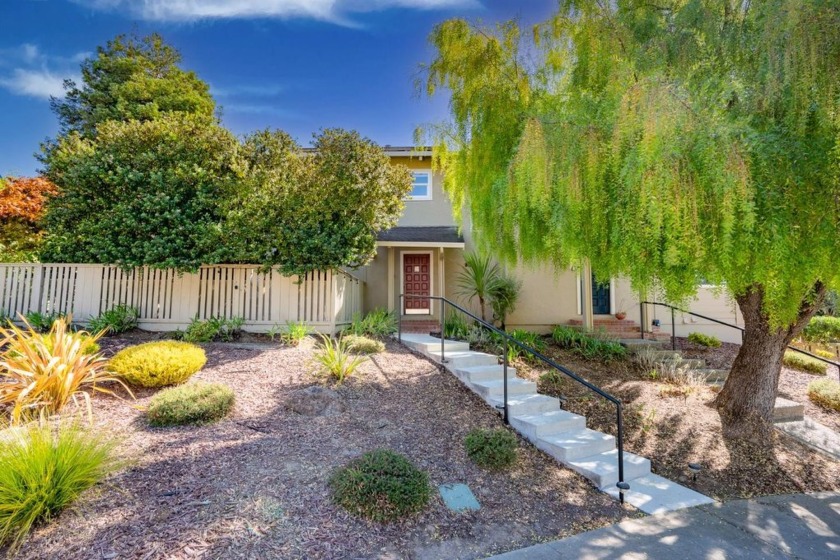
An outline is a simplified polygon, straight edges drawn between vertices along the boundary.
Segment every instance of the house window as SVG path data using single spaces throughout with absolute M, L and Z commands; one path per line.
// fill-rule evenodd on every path
M 414 171 L 412 189 L 409 200 L 432 200 L 432 175 L 430 171 Z

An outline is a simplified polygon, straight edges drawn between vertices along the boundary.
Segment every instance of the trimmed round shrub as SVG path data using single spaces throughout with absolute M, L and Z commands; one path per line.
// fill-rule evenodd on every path
M 818 375 L 825 375 L 827 372 L 827 363 L 815 359 L 809 356 L 792 351 L 786 351 L 783 358 L 783 365 L 802 372 Z
M 468 457 L 481 467 L 496 470 L 508 468 L 515 463 L 517 456 L 516 452 L 518 445 L 517 437 L 508 430 L 502 428 L 493 430 L 474 429 L 465 437 L 465 446 Z
M 689 341 L 701 346 L 712 348 L 717 348 L 721 346 L 721 341 L 716 337 L 698 332 L 693 332 L 688 335 Z
M 130 347 L 120 351 L 109 361 L 109 370 L 131 384 L 143 387 L 153 388 L 183 383 L 206 364 L 206 356 L 203 349 L 193 344 L 177 341 L 157 341 Z
M 203 424 L 215 422 L 225 417 L 233 407 L 235 400 L 234 392 L 226 385 L 211 383 L 193 383 L 162 390 L 152 398 L 147 411 L 147 416 L 151 425 L 156 426 L 169 426 L 189 424 Z
M 426 507 L 431 495 L 427 474 L 416 467 L 405 457 L 389 450 L 381 449 L 364 454 L 333 474 L 329 483 L 332 490 L 334 501 L 349 511 L 375 521 L 386 522 L 398 520 L 421 511 Z
M 810 400 L 816 404 L 824 408 L 840 412 L 840 382 L 830 379 L 820 379 L 811 382 L 808 386 L 808 395 Z
M 353 335 L 347 335 L 341 338 L 347 343 L 350 352 L 362 354 L 371 354 L 383 352 L 385 348 L 384 342 L 363 336 Z

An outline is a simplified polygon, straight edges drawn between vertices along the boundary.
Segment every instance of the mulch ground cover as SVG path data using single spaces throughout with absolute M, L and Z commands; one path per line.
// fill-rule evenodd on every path
M 670 396 L 672 385 L 647 377 L 647 371 L 629 360 L 620 360 L 607 363 L 583 359 L 572 352 L 560 349 L 551 344 L 547 352 L 560 363 L 622 399 L 624 405 L 625 449 L 649 458 L 654 472 L 719 500 L 746 498 L 765 495 L 830 490 L 840 490 L 840 463 L 777 431 L 771 448 L 723 438 L 719 414 L 712 403 L 717 393 L 713 387 L 701 386 L 686 396 Z M 540 392 L 568 398 L 564 408 L 587 417 L 589 428 L 615 434 L 615 407 L 569 379 L 560 383 L 540 383 Z M 806 405 L 806 414 L 836 430 L 840 429 L 840 414 L 819 409 L 808 401 L 805 388 L 814 376 L 784 368 L 780 384 L 780 395 Z M 707 349 L 682 341 L 681 346 L 686 357 L 703 357 L 714 368 L 728 368 L 737 352 L 737 345 L 725 344 L 719 349 Z M 546 369 L 518 361 L 518 375 L 538 380 Z M 688 462 L 701 463 L 703 469 L 695 482 L 688 468 Z
M 511 472 L 487 472 L 471 463 L 464 450 L 463 438 L 474 427 L 502 427 L 500 417 L 453 377 L 430 362 L 391 342 L 386 351 L 361 367 L 357 375 L 336 389 L 347 411 L 334 416 L 301 416 L 285 407 L 291 392 L 318 383 L 311 373 L 312 346 L 265 348 L 208 343 L 208 364 L 193 380 L 224 383 L 235 389 L 237 400 L 232 416 L 214 425 L 150 429 L 142 413 L 153 392 L 139 392 L 136 400 L 122 400 L 100 395 L 93 397 L 94 421 L 98 427 L 122 440 L 120 451 L 131 463 L 127 468 L 85 494 L 73 508 L 33 532 L 19 556 L 26 559 L 279 558 L 285 559 L 370 558 L 481 558 L 491 554 L 607 525 L 638 514 L 597 491 L 587 481 L 525 443 L 520 446 L 518 462 Z M 436 491 L 426 512 L 401 522 L 382 525 L 352 516 L 332 502 L 327 482 L 333 471 L 361 453 L 385 447 L 406 455 L 429 474 L 432 485 L 457 482 L 468 484 L 482 505 L 478 512 L 456 513 L 447 510 Z M 127 337 L 102 340 L 106 352 L 156 337 L 135 332 Z

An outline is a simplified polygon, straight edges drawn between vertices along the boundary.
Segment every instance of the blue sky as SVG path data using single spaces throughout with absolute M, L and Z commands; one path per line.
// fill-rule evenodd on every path
M 183 67 L 196 71 L 210 86 L 218 103 L 223 107 L 222 123 L 237 134 L 268 127 L 285 129 L 305 145 L 319 128 L 338 126 L 356 130 L 382 144 L 411 145 L 416 126 L 447 117 L 447 100 L 441 97 L 431 100 L 416 96 L 413 84 L 419 65 L 432 57 L 426 39 L 434 24 L 455 15 L 487 23 L 518 17 L 527 25 L 545 18 L 555 5 L 555 0 L 0 0 L 0 22 L 4 22 L 0 49 L 0 175 L 33 175 L 39 166 L 33 155 L 42 139 L 55 135 L 58 123 L 49 108 L 49 95 L 61 95 L 61 79 L 79 75 L 79 63 L 116 34 L 159 32 L 183 54 Z

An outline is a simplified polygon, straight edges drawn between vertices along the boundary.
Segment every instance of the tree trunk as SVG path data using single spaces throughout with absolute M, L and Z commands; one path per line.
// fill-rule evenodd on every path
M 782 362 L 786 348 L 817 311 L 825 294 L 825 288 L 820 282 L 814 286 L 814 298 L 810 301 L 803 301 L 795 323 L 784 328 L 772 328 L 764 309 L 764 291 L 762 285 L 755 285 L 745 295 L 735 297 L 744 318 L 745 329 L 743 343 L 723 388 L 715 401 L 721 416 L 724 433 L 727 437 L 766 441 L 772 433 L 773 414 Z

